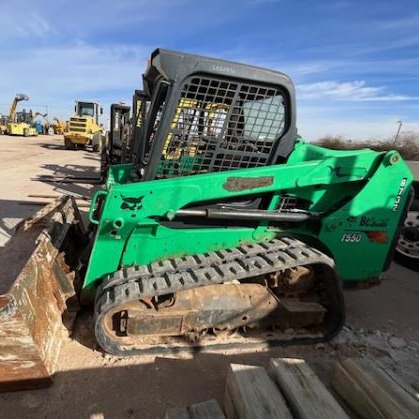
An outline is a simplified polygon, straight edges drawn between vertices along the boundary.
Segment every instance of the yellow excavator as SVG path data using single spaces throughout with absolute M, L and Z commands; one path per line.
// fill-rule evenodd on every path
M 17 106 L 20 101 L 25 101 L 30 100 L 28 96 L 24 94 L 16 94 L 10 109 L 8 121 L 6 127 L 5 133 L 9 135 L 25 136 L 25 137 L 38 135 L 36 130 L 32 125 L 31 127 L 32 112 L 27 113 L 27 111 L 17 112 Z

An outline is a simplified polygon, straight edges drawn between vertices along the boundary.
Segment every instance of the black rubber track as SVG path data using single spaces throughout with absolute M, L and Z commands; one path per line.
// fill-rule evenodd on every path
M 318 287 L 321 300 L 327 311 L 321 338 L 315 339 L 299 335 L 285 343 L 310 343 L 328 340 L 337 334 L 344 323 L 345 311 L 341 281 L 336 277 L 333 260 L 316 249 L 294 238 L 287 237 L 250 245 L 244 245 L 235 248 L 165 260 L 146 265 L 122 269 L 104 278 L 96 293 L 94 318 L 96 339 L 100 345 L 106 352 L 120 356 L 143 354 L 178 353 L 184 351 L 193 352 L 202 350 L 201 346 L 151 346 L 145 349 L 122 345 L 105 332 L 103 325 L 106 315 L 114 309 L 131 301 L 167 294 L 212 284 L 220 284 L 227 281 L 244 279 L 300 266 L 312 266 L 319 275 Z M 228 344 L 204 346 L 206 350 L 220 349 L 224 350 L 235 346 L 233 342 Z M 269 345 L 273 346 L 284 342 L 269 341 Z M 240 348 L 253 346 L 240 343 Z

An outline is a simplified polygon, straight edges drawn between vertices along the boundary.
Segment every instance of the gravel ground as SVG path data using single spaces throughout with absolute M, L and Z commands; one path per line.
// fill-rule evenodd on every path
M 195 403 L 214 398 L 222 405 L 227 367 L 230 362 L 267 366 L 270 357 L 300 357 L 306 359 L 328 386 L 331 372 L 335 360 L 349 356 L 379 356 L 419 392 L 419 274 L 393 264 L 380 285 L 369 289 L 346 291 L 347 325 L 339 336 L 326 345 L 304 346 L 285 346 L 263 351 L 210 354 L 197 354 L 176 358 L 135 357 L 123 359 L 103 354 L 95 344 L 92 328 L 91 312 L 84 312 L 79 315 L 73 335 L 65 340 L 53 386 L 48 389 L 0 394 L 1 417 L 14 418 L 30 417 L 35 418 L 127 418 L 131 417 L 146 418 L 161 417 L 167 408 Z M 29 194 L 57 195 L 66 192 L 83 195 L 91 195 L 91 187 L 84 185 L 60 185 L 31 181 L 38 174 L 69 174 L 76 170 L 85 176 L 98 173 L 98 155 L 87 151 L 66 151 L 62 146 L 62 138 L 53 136 L 41 136 L 33 139 L 1 136 L 0 167 L 2 186 L 0 193 L 0 247 L 8 240 L 17 222 L 40 208 L 33 205 L 23 205 L 17 201 L 40 198 L 28 198 Z

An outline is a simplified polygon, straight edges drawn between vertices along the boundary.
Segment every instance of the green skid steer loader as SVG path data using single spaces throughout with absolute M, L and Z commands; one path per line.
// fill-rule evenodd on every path
M 284 342 L 314 342 L 329 339 L 338 333 L 344 322 L 345 314 L 342 281 L 372 281 L 388 268 L 411 198 L 412 174 L 397 152 L 380 153 L 369 150 L 333 151 L 306 143 L 297 133 L 295 92 L 292 81 L 281 72 L 215 59 L 158 49 L 153 52 L 143 78 L 145 95 L 150 98 L 150 104 L 135 147 L 136 153 L 131 162 L 110 167 L 105 186 L 93 196 L 89 217 L 93 228 L 80 297 L 82 302 L 94 304 L 94 327 L 97 341 L 105 351 L 117 355 L 223 349 L 234 347 L 269 346 Z

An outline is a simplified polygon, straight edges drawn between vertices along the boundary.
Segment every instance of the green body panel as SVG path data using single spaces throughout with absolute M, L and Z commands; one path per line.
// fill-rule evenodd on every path
M 124 267 L 146 264 L 167 258 L 207 252 L 237 246 L 242 243 L 258 242 L 280 235 L 289 234 L 302 238 L 334 257 L 338 274 L 345 280 L 364 280 L 381 275 L 399 224 L 408 200 L 412 176 L 406 165 L 396 152 L 379 153 L 368 150 L 334 151 L 308 144 L 302 140 L 297 142 L 286 164 L 133 183 L 129 183 L 131 165 L 113 166 L 110 171 L 105 190 L 99 193 L 106 194 L 103 202 L 97 230 L 84 284 L 85 294 L 89 293 L 103 276 Z M 226 199 L 245 196 L 255 196 L 262 194 L 268 202 L 263 209 L 274 210 L 281 194 L 291 195 L 310 202 L 308 210 L 323 213 L 318 222 L 290 223 L 281 227 L 270 225 L 265 221 L 256 225 L 243 222 L 243 227 L 213 227 L 210 220 L 206 220 L 206 225 L 189 228 L 169 222 L 178 209 L 194 205 L 205 205 L 205 201 L 222 202 Z

